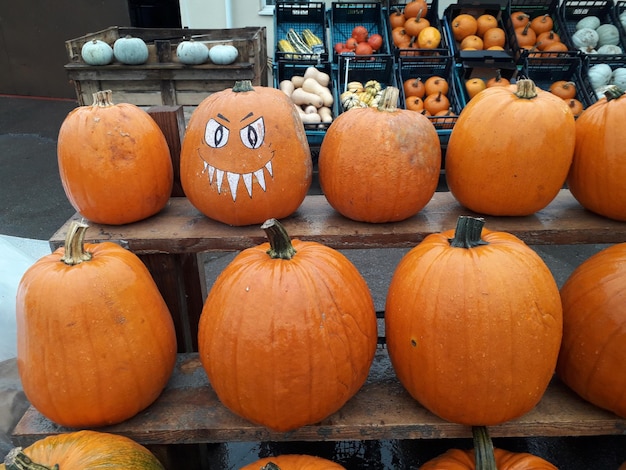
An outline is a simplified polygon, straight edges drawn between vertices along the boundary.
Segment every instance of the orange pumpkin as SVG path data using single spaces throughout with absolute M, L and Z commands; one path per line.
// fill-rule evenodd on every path
M 285 454 L 279 456 L 262 458 L 241 468 L 240 470 L 345 470 L 344 466 L 323 458 L 309 455 L 299 454 Z
M 41 439 L 26 448 L 16 448 L 10 451 L 5 461 L 6 465 L 0 463 L 0 470 L 8 468 L 14 468 L 38 470 L 52 469 L 73 470 L 95 470 L 105 468 L 111 470 L 160 470 L 164 468 L 157 459 L 147 448 L 124 436 L 109 433 L 85 430 L 51 435 Z
M 583 398 L 599 407 L 609 410 L 626 419 L 626 397 L 623 392 L 626 387 L 626 371 L 623 366 L 626 356 L 626 243 L 621 243 L 604 249 L 587 259 L 574 270 L 561 289 L 561 296 L 563 304 L 564 326 L 563 339 L 557 366 L 557 373 L 561 380 Z
M 586 108 L 576 121 L 576 142 L 573 160 L 567 179 L 567 184 L 572 194 L 584 208 L 614 220 L 626 221 L 626 167 L 624 163 L 626 156 L 626 136 L 621 125 L 626 109 L 626 95 L 617 87 L 611 87 L 605 91 L 605 97 Z
M 536 253 L 519 239 L 508 233 L 482 230 L 484 220 L 472 217 L 460 217 L 456 229 L 430 235 L 406 254 L 397 266 L 388 289 L 385 312 L 385 328 L 388 352 L 397 377 L 413 398 L 434 414 L 448 421 L 468 425 L 494 425 L 514 419 L 528 412 L 539 402 L 553 375 L 562 335 L 562 313 L 558 287 L 548 267 Z
M 217 278 L 205 302 L 199 324 L 199 354 L 202 364 L 217 395 L 224 405 L 240 416 L 277 431 L 287 431 L 320 421 L 339 410 L 360 388 L 367 378 L 377 345 L 377 324 L 373 301 L 366 282 L 351 262 L 339 252 L 316 242 L 291 241 L 283 227 L 276 220 L 268 220 L 262 227 L 266 232 L 270 242 L 240 252 Z
M 515 453 L 498 448 L 494 448 L 486 429 L 474 427 L 474 449 L 469 450 L 451 449 L 441 455 L 430 460 L 420 467 L 420 470 L 485 470 L 489 469 L 506 470 L 559 470 L 553 464 L 537 456 L 527 453 Z
M 302 121 L 292 101 L 278 89 L 260 86 L 253 88 L 249 79 L 235 83 L 234 88 L 215 93 L 204 99 L 194 111 L 189 121 L 181 150 L 181 183 L 186 196 L 194 206 L 209 218 L 231 225 L 239 226 L 261 223 L 270 217 L 283 218 L 293 213 L 300 205 L 306 195 L 312 180 L 312 164 L 309 146 Z
M 481 214 L 518 216 L 529 215 L 545 207 L 552 201 L 564 184 L 573 157 L 576 127 L 574 116 L 566 102 L 549 92 L 536 88 L 532 80 L 522 79 L 510 87 L 490 87 L 474 96 L 462 110 L 450 136 L 446 156 L 445 167 L 448 186 L 455 198 L 465 207 Z
M 375 223 L 399 221 L 416 214 L 430 201 L 437 187 L 441 165 L 441 149 L 436 129 L 427 117 L 417 112 L 396 108 L 399 90 L 394 87 L 387 87 L 377 108 L 356 108 L 342 114 L 331 124 L 321 145 L 318 163 L 320 185 L 330 205 L 344 216 L 354 220 Z M 412 97 L 412 101 L 422 101 L 416 97 Z
M 113 104 L 111 90 L 95 92 L 93 105 L 79 107 L 70 112 L 62 123 L 58 136 L 57 153 L 61 182 L 70 203 L 82 216 L 96 223 L 119 225 L 135 222 L 158 213 L 169 200 L 173 184 L 173 169 L 168 144 L 161 130 L 154 120 L 142 109 L 129 103 Z
M 170 313 L 148 270 L 136 255 L 114 243 L 83 244 L 86 225 L 75 222 L 70 227 L 64 247 L 40 259 L 26 271 L 19 284 L 16 303 L 17 331 L 17 364 L 24 391 L 31 404 L 43 415 L 55 423 L 74 428 L 103 426 L 121 422 L 133 416 L 156 400 L 168 381 L 176 361 L 176 336 Z

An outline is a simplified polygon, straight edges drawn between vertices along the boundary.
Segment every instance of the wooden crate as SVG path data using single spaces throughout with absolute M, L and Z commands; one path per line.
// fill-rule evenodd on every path
M 266 27 L 235 28 L 219 30 L 199 29 L 140 28 L 111 27 L 104 30 L 66 41 L 66 45 L 69 61 L 65 68 L 69 78 L 74 84 L 79 105 L 91 104 L 93 93 L 99 90 L 109 89 L 113 91 L 113 102 L 127 102 L 142 106 L 177 105 L 197 105 L 211 93 L 232 87 L 235 81 L 249 79 L 255 85 L 268 86 Z M 94 39 L 99 39 L 113 45 L 115 40 L 126 35 L 143 38 L 149 48 L 149 60 L 143 65 L 126 65 L 116 62 L 106 66 L 91 66 L 82 61 L 80 53 L 84 43 Z M 181 41 L 189 38 L 204 42 L 210 46 L 216 44 L 231 44 L 239 49 L 239 56 L 236 62 L 230 65 L 217 65 L 210 63 L 192 66 L 182 64 L 177 59 L 175 51 Z

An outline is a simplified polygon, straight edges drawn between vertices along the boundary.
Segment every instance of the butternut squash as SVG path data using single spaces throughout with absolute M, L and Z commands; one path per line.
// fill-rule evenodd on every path
M 324 105 L 324 101 L 322 97 L 314 93 L 309 92 L 301 88 L 296 88 L 293 92 L 291 96 L 294 103 L 301 106 L 312 105 L 318 108 L 322 107 Z
M 330 77 L 327 73 L 323 72 L 312 66 L 306 69 L 304 75 L 304 79 L 311 78 L 315 79 L 321 86 L 328 87 L 330 82 Z

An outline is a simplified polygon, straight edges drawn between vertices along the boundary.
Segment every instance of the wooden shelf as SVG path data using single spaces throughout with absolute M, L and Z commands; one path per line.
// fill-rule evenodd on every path
M 472 428 L 447 422 L 435 416 L 410 397 L 395 377 L 386 349 L 381 347 L 377 352 L 368 380 L 359 392 L 339 411 L 318 424 L 303 427 L 287 433 L 277 433 L 249 422 L 233 414 L 220 403 L 208 380 L 196 353 L 180 354 L 175 371 L 166 389 L 154 404 L 130 420 L 100 430 L 127 436 L 145 445 L 273 441 L 327 441 L 350 440 L 470 438 Z M 518 419 L 490 428 L 491 437 L 625 435 L 626 421 L 581 399 L 555 378 L 539 404 L 530 412 Z M 12 433 L 15 444 L 25 446 L 45 436 L 68 431 L 43 417 L 31 406 Z

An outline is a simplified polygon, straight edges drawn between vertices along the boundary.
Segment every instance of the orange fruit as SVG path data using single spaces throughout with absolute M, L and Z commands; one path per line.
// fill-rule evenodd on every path
M 459 46 L 460 50 L 482 50 L 484 45 L 483 41 L 479 36 L 475 35 L 468 35 L 461 41 Z
M 478 24 L 476 18 L 470 14 L 466 14 L 462 13 L 454 17 L 451 23 L 451 27 L 454 39 L 460 43 L 466 36 L 475 35 L 478 29 Z
M 497 18 L 493 15 L 485 13 L 477 17 L 477 30 L 476 34 L 481 37 L 483 37 L 486 31 L 492 28 L 499 27 Z
M 483 38 L 483 48 L 487 49 L 493 46 L 499 46 L 504 48 L 506 41 L 506 34 L 504 30 L 499 27 L 491 28 L 484 33 Z

